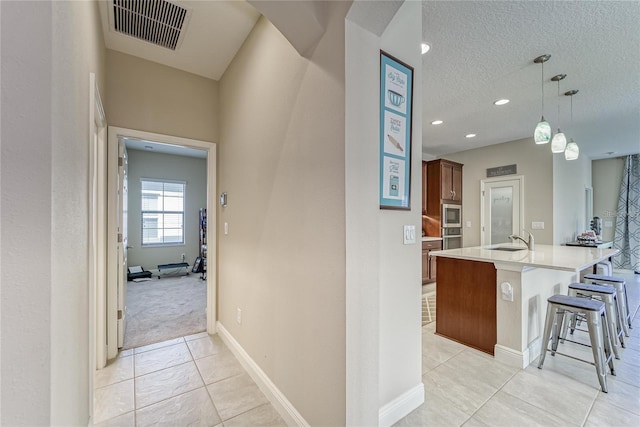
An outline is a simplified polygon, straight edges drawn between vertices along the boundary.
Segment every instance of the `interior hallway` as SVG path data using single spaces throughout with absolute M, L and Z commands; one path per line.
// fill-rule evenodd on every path
M 633 328 L 619 359 L 614 361 L 617 376 L 607 376 L 609 393 L 600 392 L 594 366 L 560 356 L 546 358 L 543 369 L 537 369 L 536 362 L 523 370 L 507 366 L 493 360 L 491 356 L 435 335 L 435 322 L 423 326 L 423 381 L 425 385 L 425 403 L 399 422 L 395 427 L 418 426 L 508 426 L 545 425 L 582 426 L 640 426 L 640 318 L 637 313 L 640 303 L 640 275 L 623 274 L 627 281 L 628 296 L 634 315 Z M 217 426 L 282 426 L 286 424 L 219 337 L 202 333 L 122 352 L 117 359 L 95 375 L 95 422 L 100 426 L 194 425 Z M 568 342 L 561 345 L 562 351 L 587 359 L 591 358 L 591 350 Z M 577 332 L 577 337 L 585 340 L 586 334 Z

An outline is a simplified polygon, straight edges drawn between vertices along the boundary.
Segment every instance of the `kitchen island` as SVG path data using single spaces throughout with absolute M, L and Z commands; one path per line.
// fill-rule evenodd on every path
M 496 246 L 463 248 L 432 252 L 431 256 L 437 257 L 436 306 L 436 333 L 493 355 L 496 359 L 508 364 L 524 368 L 537 358 L 540 352 L 540 337 L 543 329 L 548 297 L 555 294 L 566 294 L 569 283 L 580 281 L 580 272 L 616 254 L 619 250 L 611 249 L 545 245 L 536 245 L 532 252 L 525 245 L 501 244 Z

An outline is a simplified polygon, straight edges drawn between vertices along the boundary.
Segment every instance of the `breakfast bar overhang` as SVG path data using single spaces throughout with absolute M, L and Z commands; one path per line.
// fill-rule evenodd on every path
M 555 294 L 567 294 L 568 284 L 580 281 L 580 272 L 616 255 L 620 250 L 611 249 L 546 245 L 536 245 L 534 250 L 529 250 L 526 246 L 503 244 L 495 246 L 463 248 L 431 252 L 437 257 L 436 306 L 436 334 L 449 338 L 493 355 L 495 359 L 510 365 L 524 368 L 539 356 L 541 346 L 540 342 L 548 298 Z

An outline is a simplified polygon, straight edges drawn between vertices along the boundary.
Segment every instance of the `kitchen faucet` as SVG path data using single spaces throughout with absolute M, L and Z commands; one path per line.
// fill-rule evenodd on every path
M 530 232 L 526 230 L 522 230 L 529 234 L 528 235 L 528 241 L 523 238 L 523 237 L 513 234 L 508 237 L 513 240 L 518 239 L 525 243 L 527 246 L 528 250 L 533 251 L 534 249 L 534 238 L 531 232 Z

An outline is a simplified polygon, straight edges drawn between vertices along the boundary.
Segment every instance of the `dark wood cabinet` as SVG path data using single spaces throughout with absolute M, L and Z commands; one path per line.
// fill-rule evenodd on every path
M 442 250 L 442 240 L 436 240 L 434 241 L 422 241 L 422 283 L 427 283 L 436 281 L 436 266 L 435 257 L 430 257 L 430 252 L 436 250 Z
M 423 162 L 423 215 L 427 216 L 423 220 L 425 231 L 428 236 L 441 236 L 441 226 L 442 204 L 462 204 L 462 171 L 463 165 L 458 163 L 443 159 L 439 159 L 427 162 Z

